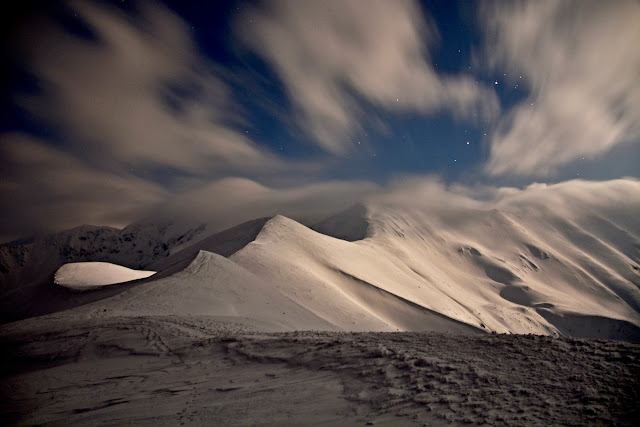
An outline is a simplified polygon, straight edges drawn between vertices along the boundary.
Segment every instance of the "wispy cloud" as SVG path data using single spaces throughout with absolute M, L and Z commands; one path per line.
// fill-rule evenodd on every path
M 428 49 L 439 37 L 434 23 L 425 20 L 417 3 L 412 1 L 334 1 L 310 2 L 290 0 L 269 2 L 263 7 L 249 8 L 236 22 L 236 29 L 245 44 L 272 66 L 285 85 L 287 94 L 293 103 L 300 127 L 310 134 L 321 147 L 335 155 L 349 151 L 349 138 L 358 132 L 364 119 L 362 99 L 394 112 L 418 111 L 425 113 L 446 109 L 457 116 L 468 118 L 485 118 L 494 116 L 499 111 L 499 103 L 493 90 L 479 85 L 469 76 L 445 76 L 437 74 L 430 63 Z
M 212 65 L 199 54 L 186 23 L 163 6 L 153 3 L 141 2 L 138 14 L 132 17 L 114 7 L 81 1 L 70 3 L 72 10 L 95 36 L 88 38 L 72 33 L 52 22 L 44 22 L 36 29 L 32 26 L 27 39 L 35 39 L 35 43 L 23 47 L 28 68 L 41 82 L 43 94 L 22 99 L 22 106 L 61 129 L 65 139 L 75 152 L 87 158 L 98 159 L 104 163 L 173 168 L 195 174 L 232 173 L 240 170 L 277 168 L 282 166 L 276 157 L 258 146 L 231 125 L 237 119 L 232 112 L 237 111 L 227 86 L 216 74 Z
M 564 165 L 578 159 L 594 159 L 606 153 L 616 146 L 631 141 L 638 143 L 640 139 L 640 62 L 640 4 L 636 1 L 533 1 L 529 2 L 499 2 L 485 3 L 481 14 L 487 34 L 487 45 L 485 53 L 492 66 L 506 66 L 512 79 L 522 78 L 530 87 L 531 95 L 513 110 L 499 125 L 490 140 L 490 156 L 485 170 L 492 175 L 510 174 L 514 175 L 547 176 L 556 172 Z
M 309 184 L 291 185 L 282 188 L 270 187 L 250 179 L 230 177 L 212 182 L 151 207 L 152 216 L 164 215 L 168 218 L 179 218 L 188 222 L 207 222 L 212 230 L 220 230 L 251 219 L 279 214 L 309 222 L 319 221 L 328 215 L 347 208 L 378 192 L 381 188 L 372 182 L 355 180 L 351 181 L 322 181 Z

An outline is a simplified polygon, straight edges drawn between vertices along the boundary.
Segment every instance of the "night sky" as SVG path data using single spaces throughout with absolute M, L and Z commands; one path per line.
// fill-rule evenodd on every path
M 27 2 L 2 17 L 0 149 L 0 241 L 87 223 L 120 227 L 158 212 L 193 214 L 223 225 L 266 213 L 331 211 L 414 179 L 434 180 L 449 188 L 464 188 L 485 198 L 488 188 L 516 187 L 578 179 L 599 180 L 640 176 L 640 4 L 636 1 L 458 1 L 294 1 L 203 1 L 131 2 L 127 1 Z

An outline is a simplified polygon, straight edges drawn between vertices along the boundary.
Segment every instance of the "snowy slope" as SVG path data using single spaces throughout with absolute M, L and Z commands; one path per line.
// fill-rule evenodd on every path
M 200 251 L 205 251 L 215 253 L 227 257 L 241 249 L 256 238 L 262 228 L 269 218 L 261 218 L 245 222 L 229 229 L 225 230 L 202 239 L 195 243 L 176 251 L 164 258 L 159 259 L 150 265 L 149 268 L 160 272 L 157 277 L 161 278 L 183 270 L 194 260 Z
M 340 212 L 313 225 L 310 228 L 320 233 L 343 240 L 350 241 L 354 241 L 361 240 L 367 237 L 369 230 L 369 223 L 366 217 L 367 207 L 361 204 L 359 204 Z
M 80 263 L 71 263 L 65 264 L 57 270 L 54 276 L 54 283 L 66 288 L 76 290 L 87 290 L 109 285 L 118 284 L 148 277 L 156 273 L 152 271 L 135 270 L 114 264 L 101 262 L 82 262 Z
M 281 292 L 320 317 L 345 330 L 356 331 L 381 331 L 418 330 L 472 332 L 476 329 L 452 320 L 432 310 L 425 304 L 417 304 L 405 295 L 395 293 L 376 285 L 377 281 L 367 278 L 371 274 L 384 275 L 389 282 L 403 279 L 402 273 L 382 260 L 376 260 L 377 254 L 355 244 L 317 233 L 294 221 L 282 216 L 276 216 L 267 223 L 256 240 L 230 258 L 257 275 L 276 284 Z M 360 267 L 355 269 L 344 266 L 349 264 Z
M 267 223 L 255 241 L 231 257 L 233 261 L 277 285 L 284 294 L 331 323 L 350 330 L 413 330 L 430 327 L 428 321 L 415 319 L 416 311 L 426 309 L 486 330 L 515 333 L 561 334 L 584 337 L 640 339 L 640 299 L 637 250 L 640 246 L 634 219 L 640 210 L 639 196 L 634 186 L 625 206 L 616 206 L 615 213 L 608 212 L 605 204 L 570 198 L 559 188 L 546 189 L 545 203 L 540 203 L 536 192 L 503 199 L 496 208 L 480 209 L 463 205 L 414 207 L 388 200 L 368 204 L 366 213 L 369 225 L 369 237 L 361 241 L 347 242 L 317 233 L 285 217 L 277 216 Z
M 169 277 L 141 284 L 115 296 L 79 309 L 76 313 L 88 313 L 88 317 L 141 316 L 205 316 L 247 327 L 264 331 L 281 331 L 305 329 L 338 330 L 335 326 L 313 314 L 285 296 L 270 283 L 258 277 L 231 261 L 219 255 L 201 250 L 196 258 L 184 270 Z

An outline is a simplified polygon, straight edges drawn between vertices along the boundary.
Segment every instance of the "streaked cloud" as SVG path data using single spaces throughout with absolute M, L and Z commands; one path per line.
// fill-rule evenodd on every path
M 167 218 L 177 218 L 189 222 L 205 222 L 210 224 L 210 229 L 216 231 L 236 225 L 241 222 L 261 217 L 282 214 L 309 223 L 323 219 L 328 215 L 347 208 L 380 191 L 380 187 L 372 182 L 355 180 L 351 181 L 332 180 L 282 187 L 268 186 L 253 180 L 243 178 L 229 177 L 209 183 L 191 191 L 176 195 L 157 205 L 150 206 L 149 214 L 156 216 L 161 215 Z
M 490 139 L 490 153 L 486 169 L 490 175 L 548 176 L 557 172 L 563 165 L 577 160 L 598 158 L 620 144 L 640 142 L 640 39 L 640 3 L 633 1 L 532 1 L 528 2 L 499 2 L 483 3 L 482 18 L 487 34 L 485 53 L 490 64 L 495 67 L 505 67 L 512 82 L 524 81 L 530 87 L 531 95 L 503 119 Z
M 319 145 L 330 153 L 343 154 L 350 148 L 348 139 L 359 132 L 365 119 L 361 99 L 390 111 L 431 113 L 445 109 L 456 116 L 478 120 L 493 117 L 499 110 L 499 103 L 493 90 L 479 85 L 472 77 L 464 75 L 449 76 L 437 74 L 430 62 L 428 49 L 439 40 L 435 23 L 424 19 L 422 10 L 415 1 L 316 1 L 310 2 L 289 0 L 269 2 L 262 7 L 251 7 L 237 20 L 236 30 L 249 48 L 262 57 L 275 71 L 285 85 L 286 91 L 294 106 L 300 128 L 312 136 Z
M 446 112 L 465 120 L 493 120 L 500 109 L 496 93 L 466 74 L 446 75 L 435 72 L 429 52 L 440 42 L 437 27 L 414 1 L 273 1 L 249 6 L 235 19 L 234 34 L 276 72 L 292 105 L 293 119 L 283 118 L 270 130 L 272 115 L 256 114 L 263 122 L 249 123 L 255 105 L 238 105 L 235 99 L 254 95 L 250 88 L 272 83 L 271 76 L 247 82 L 252 70 L 214 64 L 199 51 L 188 23 L 157 3 L 141 2 L 133 13 L 104 3 L 72 2 L 69 8 L 92 35 L 82 35 L 49 18 L 24 24 L 24 32 L 13 37 L 23 64 L 35 78 L 42 92 L 16 98 L 34 118 L 45 121 L 51 139 L 26 134 L 38 127 L 0 135 L 0 200 L 3 206 L 0 227 L 0 240 L 87 223 L 121 226 L 151 214 L 208 222 L 211 230 L 226 228 L 245 220 L 278 213 L 311 221 L 364 200 L 404 203 L 421 207 L 485 209 L 516 204 L 516 200 L 569 200 L 580 204 L 579 194 L 595 198 L 583 203 L 622 203 L 639 185 L 633 180 L 599 184 L 576 181 L 557 186 L 533 185 L 524 189 L 491 186 L 491 182 L 515 182 L 484 177 L 472 187 L 421 177 L 393 179 L 385 185 L 365 180 L 339 180 L 334 177 L 357 176 L 348 169 L 353 158 L 367 171 L 365 155 L 344 156 L 357 141 L 351 138 L 369 127 L 383 133 L 386 121 Z M 528 86 L 530 96 L 501 119 L 489 140 L 488 175 L 547 176 L 576 159 L 593 159 L 622 144 L 640 141 L 640 52 L 635 45 L 640 38 L 640 4 L 630 2 L 537 2 L 482 3 L 482 23 L 487 33 L 487 48 L 482 53 L 487 64 Z M 282 146 L 296 144 L 301 131 L 312 138 L 326 153 L 313 147 L 283 156 L 277 141 L 286 132 Z M 242 128 L 246 124 L 267 135 L 277 127 L 273 141 L 253 141 Z M 375 159 L 388 176 L 399 176 L 403 168 L 386 162 Z M 433 142 L 427 142 L 419 155 L 429 155 Z M 452 153 L 458 153 L 455 143 L 444 138 Z M 383 174 L 369 173 L 365 177 L 376 180 Z M 298 132 L 289 128 L 293 120 Z
M 168 167 L 196 174 L 219 174 L 250 170 L 268 170 L 284 166 L 276 157 L 257 145 L 236 129 L 240 116 L 227 86 L 216 74 L 214 66 L 200 55 L 185 22 L 163 6 L 146 2 L 139 3 L 139 12 L 133 16 L 105 4 L 78 1 L 69 4 L 73 13 L 93 33 L 93 37 L 84 37 L 68 31 L 50 20 L 30 27 L 23 38 L 34 41 L 27 46 L 22 46 L 27 67 L 39 80 L 44 92 L 21 100 L 22 106 L 62 131 L 65 141 L 79 155 L 99 160 L 103 165 L 109 163 L 156 167 Z

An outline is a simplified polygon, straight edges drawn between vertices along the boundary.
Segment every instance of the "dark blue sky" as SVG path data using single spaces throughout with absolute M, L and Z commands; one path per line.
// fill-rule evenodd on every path
M 5 206 L 20 194 L 21 208 L 5 208 L 5 235 L 30 232 L 43 209 L 53 218 L 45 229 L 60 227 L 59 214 L 71 206 L 78 212 L 73 221 L 123 223 L 161 201 L 238 177 L 280 191 L 337 182 L 383 186 L 402 177 L 431 175 L 451 185 L 524 186 L 534 182 L 556 182 L 577 178 L 598 180 L 640 175 L 640 92 L 637 18 L 640 6 L 632 1 L 595 2 L 309 1 L 276 2 L 230 1 L 148 2 L 110 1 L 82 2 L 22 2 L 19 10 L 3 17 L 1 129 L 3 173 L 2 200 Z M 113 215 L 104 214 L 118 194 L 124 201 Z M 88 190 L 92 181 L 100 182 L 101 192 Z

